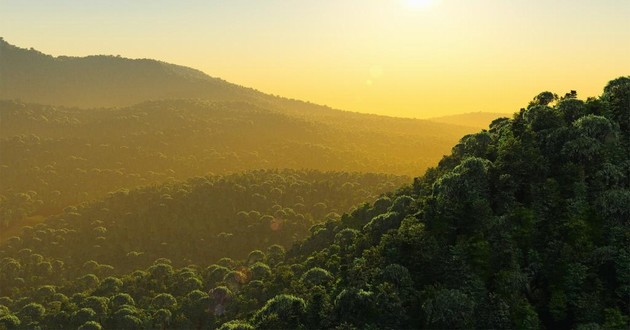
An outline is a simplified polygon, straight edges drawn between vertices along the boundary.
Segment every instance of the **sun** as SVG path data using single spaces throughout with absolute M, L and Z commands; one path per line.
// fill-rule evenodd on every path
M 405 0 L 406 5 L 411 8 L 416 9 L 420 9 L 428 7 L 435 3 L 438 0 Z

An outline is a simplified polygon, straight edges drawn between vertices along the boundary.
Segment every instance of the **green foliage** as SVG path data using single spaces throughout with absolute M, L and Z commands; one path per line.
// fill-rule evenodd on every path
M 313 286 L 324 285 L 328 284 L 333 278 L 329 272 L 324 269 L 318 267 L 314 267 L 305 272 L 302 276 L 300 280 L 308 289 Z
M 33 321 L 37 322 L 37 321 L 41 320 L 45 313 L 46 309 L 41 304 L 35 303 L 30 303 L 21 308 L 18 314 L 19 314 L 21 320 L 29 321 Z
M 252 318 L 253 324 L 256 328 L 269 329 L 296 329 L 304 320 L 306 309 L 306 305 L 303 299 L 290 295 L 278 295 L 267 302 L 261 309 L 256 312 Z
M 426 300 L 422 307 L 423 312 L 427 320 L 427 325 L 432 328 L 462 329 L 471 328 L 473 324 L 473 316 L 475 304 L 470 296 L 458 290 L 444 289 L 440 289 L 433 293 L 430 298 Z
M 96 313 L 93 309 L 89 308 L 82 308 L 73 313 L 72 318 L 72 319 L 75 324 L 82 325 L 90 321 L 95 321 L 96 319 Z
M 224 174 L 263 169 L 289 168 L 328 171 L 391 173 L 402 175 L 416 175 L 439 159 L 461 135 L 471 132 L 472 128 L 412 119 L 400 119 L 345 112 L 256 93 L 256 97 L 227 101 L 216 95 L 209 99 L 195 100 L 177 99 L 147 102 L 143 99 L 124 108 L 76 109 L 0 100 L 0 116 L 4 122 L 0 134 L 0 174 L 3 179 L 0 185 L 0 229 L 12 229 L 9 236 L 15 236 L 21 225 L 41 222 L 43 217 L 60 213 L 68 206 L 107 197 L 110 193 L 121 195 L 133 188 L 201 176 L 209 173 Z M 286 197 L 288 192 L 278 186 L 256 196 L 260 203 Z M 106 225 L 89 233 L 100 242 L 109 238 Z M 344 191 L 359 189 L 351 179 L 345 185 Z M 165 193 L 161 197 L 167 202 L 178 196 Z M 325 217 L 329 212 L 323 209 L 315 217 Z
M 536 106 L 545 106 L 549 105 L 552 101 L 558 100 L 558 95 L 548 91 L 544 91 L 546 92 L 542 92 L 536 96 L 534 98 L 529 104 L 529 107 Z
M 630 210 L 630 156 L 620 106 L 630 86 L 624 78 L 610 83 L 601 98 L 581 101 L 572 93 L 559 100 L 545 93 L 511 119 L 493 121 L 488 131 L 465 136 L 439 164 L 410 185 L 380 196 L 393 177 L 370 175 L 300 171 L 262 171 L 224 176 L 213 176 L 116 193 L 104 200 L 66 209 L 66 213 L 24 230 L 0 248 L 0 328 L 97 327 L 120 329 L 154 328 L 289 329 L 405 329 L 409 328 L 628 329 L 630 292 Z
M 222 330 L 253 330 L 256 328 L 250 324 L 246 322 L 235 320 L 224 323 L 217 329 Z
M 129 294 L 125 293 L 119 293 L 111 298 L 110 301 L 110 305 L 113 310 L 117 310 L 119 308 L 124 305 L 135 306 L 135 302 L 134 300 Z
M 177 304 L 177 300 L 170 294 L 166 293 L 162 293 L 157 295 L 153 298 L 151 302 L 151 306 L 156 309 L 166 309 L 173 310 L 176 308 Z
M 80 330 L 98 330 L 102 329 L 102 328 L 101 324 L 95 321 L 88 321 L 86 322 L 77 328 Z
M 17 316 L 13 315 L 4 315 L 0 317 L 0 326 L 1 326 L 7 329 L 7 330 L 16 329 L 20 326 L 21 322 L 19 318 Z

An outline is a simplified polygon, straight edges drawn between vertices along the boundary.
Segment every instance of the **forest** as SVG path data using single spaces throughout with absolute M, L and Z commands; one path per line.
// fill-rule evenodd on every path
M 419 175 L 443 156 L 460 137 L 479 128 L 446 123 L 354 113 L 270 95 L 231 84 L 190 69 L 152 60 L 132 60 L 118 57 L 96 56 L 85 58 L 52 57 L 33 50 L 18 48 L 0 39 L 0 63 L 3 86 L 0 90 L 0 177 L 0 242 L 17 233 L 21 225 L 38 223 L 46 217 L 60 213 L 65 207 L 104 198 L 109 192 L 208 175 L 222 175 L 260 169 L 282 169 L 384 173 L 413 177 Z M 75 103 L 80 94 L 92 103 Z M 195 90 L 189 85 L 193 82 L 202 86 Z M 170 94 L 159 88 L 169 89 Z
M 152 60 L 131 60 L 115 56 L 55 57 L 10 45 L 0 38 L 0 63 L 6 87 L 0 90 L 0 329 L 474 329 L 629 329 L 630 320 L 630 75 L 608 81 L 600 96 L 580 99 L 575 91 L 559 95 L 544 90 L 511 117 L 496 118 L 486 125 L 489 114 L 473 113 L 428 121 L 354 113 L 262 93 L 208 76 L 197 70 Z M 485 130 L 458 124 L 462 121 L 474 122 Z
M 611 80 L 600 97 L 581 100 L 571 93 L 561 97 L 544 91 L 512 118 L 496 119 L 487 130 L 464 136 L 439 163 L 409 185 L 392 176 L 290 171 L 261 171 L 217 177 L 199 177 L 188 181 L 117 192 L 103 200 L 65 209 L 63 213 L 33 227 L 27 227 L 2 245 L 0 322 L 5 329 L 62 328 L 99 329 L 180 328 L 265 329 L 534 328 L 627 329 L 630 292 L 630 178 L 629 131 L 630 76 Z M 373 201 L 352 207 L 360 199 Z
M 121 109 L 73 109 L 21 103 L 16 101 L 0 101 L 0 112 L 3 128 L 0 132 L 0 174 L 3 179 L 0 185 L 0 227 L 7 230 L 22 222 L 25 217 L 46 216 L 59 213 L 64 207 L 98 199 L 113 191 L 212 174 L 225 174 L 258 169 L 313 169 L 324 171 L 370 172 L 412 176 L 439 159 L 450 140 L 456 141 L 458 132 L 468 132 L 470 128 L 454 126 L 449 134 L 438 133 L 450 126 L 443 124 L 414 125 L 407 131 L 384 127 L 382 131 L 368 124 L 356 130 L 341 123 L 323 124 L 269 111 L 247 103 L 212 103 L 205 101 L 176 100 L 148 102 Z

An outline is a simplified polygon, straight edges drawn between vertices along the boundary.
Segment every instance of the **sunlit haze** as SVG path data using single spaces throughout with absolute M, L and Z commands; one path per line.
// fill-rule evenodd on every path
M 474 111 L 514 112 L 543 89 L 560 94 L 576 89 L 582 98 L 599 95 L 602 87 L 611 78 L 630 74 L 630 0 L 555 0 L 344 0 L 291 1 L 270 0 L 190 1 L 144 0 L 46 1 L 0 0 L 0 36 L 10 43 L 25 48 L 32 47 L 47 54 L 79 56 L 98 54 L 110 54 L 133 58 L 152 58 L 199 69 L 212 76 L 269 93 L 354 111 L 422 118 Z

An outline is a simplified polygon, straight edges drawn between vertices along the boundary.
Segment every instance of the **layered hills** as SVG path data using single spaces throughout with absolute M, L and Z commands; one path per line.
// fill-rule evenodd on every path
M 425 121 L 355 113 L 269 95 L 210 77 L 196 70 L 153 60 L 134 60 L 111 56 L 93 56 L 81 58 L 45 55 L 33 49 L 21 49 L 0 39 L 0 98 L 8 99 L 0 102 L 0 196 L 0 224 L 7 234 L 12 223 L 57 213 L 64 207 L 104 197 L 108 192 L 208 174 L 223 174 L 247 170 L 285 168 L 331 171 L 373 172 L 412 176 L 418 175 L 441 158 L 462 135 L 471 132 L 473 128 Z
M 87 329 L 403 329 L 415 328 L 627 329 L 630 321 L 630 211 L 630 76 L 611 80 L 600 97 L 580 100 L 574 92 L 559 98 L 551 92 L 542 92 L 511 118 L 498 118 L 479 132 L 494 115 L 475 113 L 426 121 L 353 113 L 266 94 L 209 77 L 199 71 L 152 60 L 132 60 L 112 56 L 52 57 L 31 49 L 22 49 L 0 41 L 0 111 L 0 329 L 76 328 Z
M 0 324 L 8 328 L 62 327 L 139 329 L 146 328 L 295 329 L 524 328 L 625 329 L 628 325 L 630 230 L 628 206 L 630 202 L 630 112 L 630 76 L 610 81 L 601 97 L 582 101 L 573 96 L 551 102 L 542 93 L 512 119 L 496 119 L 487 130 L 465 136 L 440 163 L 410 184 L 375 199 L 374 194 L 396 184 L 391 177 L 291 171 L 263 171 L 231 176 L 198 178 L 189 181 L 113 194 L 105 200 L 70 209 L 16 236 L 2 246 L 0 268 L 4 283 L 0 305 Z M 308 236 L 290 248 L 277 245 L 287 238 L 283 235 Z M 357 197 L 375 200 L 341 214 Z M 363 188 L 367 194 L 353 192 Z

